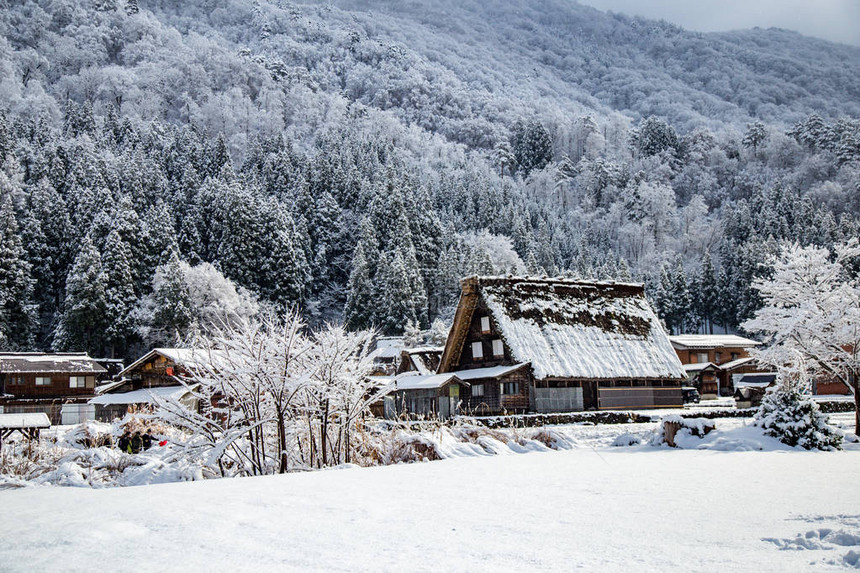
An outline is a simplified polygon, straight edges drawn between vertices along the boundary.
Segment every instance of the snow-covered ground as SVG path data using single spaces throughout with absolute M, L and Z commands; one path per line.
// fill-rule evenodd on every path
M 440 433 L 442 449 L 454 458 L 434 462 L 336 470 L 259 478 L 231 479 L 107 489 L 37 487 L 0 491 L 0 527 L 9 532 L 0 543 L 0 571 L 216 571 L 307 570 L 330 571 L 383 570 L 418 571 L 600 570 L 605 571 L 826 571 L 860 568 L 860 449 L 852 442 L 844 452 L 811 452 L 784 448 L 738 419 L 720 419 L 705 440 L 688 444 L 708 449 L 672 449 L 647 446 L 611 447 L 620 434 L 647 436 L 654 424 L 554 427 L 569 449 L 496 456 L 468 455 L 469 449 L 445 443 L 448 438 Z M 541 449 L 527 439 L 524 446 L 498 444 L 499 453 Z M 835 415 L 834 422 L 849 425 L 854 415 Z M 736 451 L 759 445 L 765 451 Z

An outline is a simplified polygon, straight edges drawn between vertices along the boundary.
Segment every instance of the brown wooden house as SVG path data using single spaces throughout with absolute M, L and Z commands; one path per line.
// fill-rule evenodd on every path
M 155 348 L 120 372 L 118 376 L 121 380 L 108 386 L 100 395 L 89 402 L 95 406 L 95 418 L 106 421 L 122 417 L 132 410 L 150 407 L 154 402 L 155 396 L 174 397 L 178 399 L 191 409 L 197 409 L 196 401 L 180 379 L 189 374 L 189 368 L 193 368 L 199 361 L 203 355 L 201 351 L 192 349 L 164 348 Z
M 461 398 L 464 410 L 480 414 L 507 412 L 552 412 L 600 409 L 678 407 L 682 405 L 680 385 L 687 377 L 640 284 L 506 277 L 471 277 L 461 281 L 462 293 L 438 372 L 453 375 L 469 384 Z
M 94 389 L 98 378 L 106 373 L 105 369 L 85 353 L 0 353 L 0 405 L 5 413 L 35 413 L 42 412 L 47 414 L 53 424 L 62 424 L 62 413 L 63 405 L 76 404 L 84 404 L 94 396 Z
M 702 374 L 691 379 L 691 383 L 697 387 L 703 398 L 732 395 L 735 389 L 732 381 L 742 374 L 761 372 L 749 354 L 749 350 L 762 343 L 736 335 L 719 335 L 683 334 L 669 337 L 673 347 L 682 363 L 686 366 L 688 371 Z M 701 366 L 708 362 L 717 368 L 712 371 Z

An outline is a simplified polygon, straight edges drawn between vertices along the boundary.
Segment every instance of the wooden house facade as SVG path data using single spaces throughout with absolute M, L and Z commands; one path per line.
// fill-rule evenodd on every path
M 102 394 L 90 400 L 89 403 L 95 406 L 95 416 L 97 420 L 108 421 L 123 417 L 126 413 L 138 409 L 151 407 L 156 396 L 177 398 L 190 409 L 197 409 L 196 401 L 186 387 L 181 381 L 201 358 L 202 354 L 200 350 L 169 348 L 155 348 L 120 372 L 118 376 L 120 380 L 106 388 Z
M 733 382 L 741 374 L 760 372 L 755 361 L 750 357 L 749 350 L 760 345 L 757 341 L 736 335 L 715 335 L 685 334 L 668 337 L 680 360 L 687 368 L 688 372 L 695 373 L 690 382 L 698 389 L 704 399 L 720 396 L 731 396 L 735 390 Z M 705 368 L 705 364 L 714 365 L 713 369 Z
M 471 277 L 461 281 L 462 293 L 438 372 L 453 375 L 469 384 L 462 397 L 462 409 L 478 414 L 533 412 L 557 412 L 598 409 L 678 407 L 682 406 L 681 385 L 686 375 L 640 284 L 504 277 Z
M 85 353 L 0 353 L 0 405 L 5 413 L 46 413 L 53 424 L 61 424 L 63 405 L 85 403 L 94 396 L 96 381 L 108 372 Z

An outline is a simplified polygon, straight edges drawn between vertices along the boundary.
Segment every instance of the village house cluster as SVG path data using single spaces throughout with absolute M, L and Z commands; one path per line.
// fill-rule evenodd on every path
M 682 407 L 692 388 L 704 400 L 734 395 L 741 404 L 753 401 L 775 378 L 775 373 L 760 366 L 748 352 L 760 343 L 737 335 L 667 335 L 640 284 L 552 279 L 474 276 L 461 281 L 462 294 L 444 347 L 403 348 L 402 338 L 379 338 L 375 354 L 377 388 L 383 388 L 375 412 L 388 418 L 430 416 L 444 418 L 459 414 L 486 415 Z M 3 413 L 31 414 L 44 412 L 53 424 L 72 424 L 87 419 L 109 421 L 153 404 L 156 396 L 173 397 L 191 409 L 198 407 L 192 394 L 182 382 L 201 355 L 191 349 L 155 348 L 126 368 L 114 361 L 94 359 L 85 354 L 0 353 L 0 407 Z M 820 394 L 847 393 L 848 389 L 823 380 L 815 390 Z

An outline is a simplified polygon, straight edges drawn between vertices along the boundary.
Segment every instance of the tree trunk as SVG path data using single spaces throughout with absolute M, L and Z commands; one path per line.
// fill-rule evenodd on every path
M 278 412 L 278 434 L 279 456 L 280 460 L 279 465 L 279 473 L 286 473 L 287 469 L 286 433 L 284 413 L 281 411 Z
M 321 429 L 321 439 L 322 461 L 322 466 L 325 467 L 328 465 L 328 452 L 327 448 L 328 444 L 328 427 L 329 405 L 329 400 L 326 398 L 323 413 L 323 417 Z

